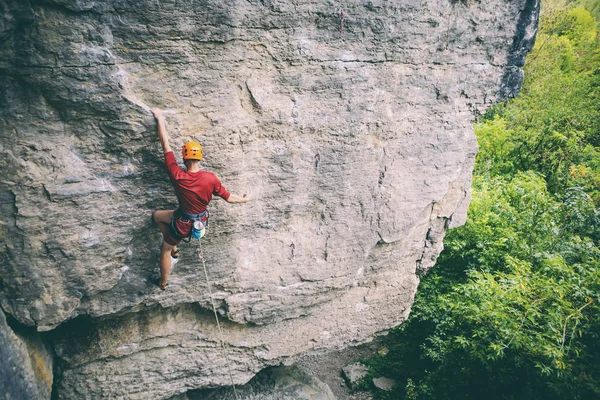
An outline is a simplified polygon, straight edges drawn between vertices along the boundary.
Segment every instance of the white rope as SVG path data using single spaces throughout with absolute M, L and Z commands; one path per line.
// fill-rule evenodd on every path
M 216 322 L 219 331 L 221 346 L 226 360 L 227 366 L 233 389 L 235 397 L 238 400 L 241 398 L 238 395 L 231 370 L 229 357 L 225 345 L 223 334 L 219 320 L 217 311 L 211 289 L 211 285 L 209 279 L 206 266 L 201 243 L 201 239 L 198 239 L 199 255 L 201 259 L 206 280 L 209 293 Z

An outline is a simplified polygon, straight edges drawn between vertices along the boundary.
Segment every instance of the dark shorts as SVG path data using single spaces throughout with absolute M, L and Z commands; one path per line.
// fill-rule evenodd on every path
M 164 234 L 164 241 L 170 245 L 175 246 L 179 244 L 182 240 L 182 238 L 187 238 L 190 234 L 193 223 L 192 221 L 184 220 L 178 218 L 169 225 L 166 236 Z M 175 225 L 176 232 L 174 232 L 174 225 Z

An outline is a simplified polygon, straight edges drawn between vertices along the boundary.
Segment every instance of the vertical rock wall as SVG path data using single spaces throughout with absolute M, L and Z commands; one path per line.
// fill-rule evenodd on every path
M 230 191 L 249 195 L 248 205 L 231 206 L 215 200 L 211 206 L 211 233 L 202 243 L 231 354 L 235 382 L 246 382 L 259 370 L 310 351 L 338 348 L 362 342 L 406 319 L 418 284 L 418 273 L 434 266 L 446 228 L 464 223 L 469 199 L 471 175 L 477 146 L 471 125 L 475 116 L 503 97 L 519 92 L 524 56 L 533 43 L 537 21 L 537 0 L 499 1 L 362 1 L 4 0 L 0 1 L 0 169 L 1 307 L 21 322 L 51 333 L 61 365 L 57 393 L 60 398 L 165 398 L 195 388 L 227 385 L 229 377 L 210 313 L 210 302 L 194 246 L 184 246 L 166 293 L 150 286 L 146 278 L 157 266 L 161 234 L 149 223 L 152 209 L 177 207 L 166 175 L 152 118 L 145 106 L 165 108 L 174 147 L 196 138 L 205 148 L 204 167 L 216 173 Z
M 50 347 L 37 333 L 23 327 L 15 332 L 8 324 L 4 313 L 0 310 L 0 395 L 4 399 L 50 399 L 53 385 L 53 356 Z

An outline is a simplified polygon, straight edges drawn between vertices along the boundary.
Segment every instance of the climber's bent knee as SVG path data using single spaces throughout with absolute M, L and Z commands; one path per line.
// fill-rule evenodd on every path
M 158 225 L 163 235 L 164 240 L 163 245 L 166 244 L 172 246 L 170 247 L 177 246 L 181 242 L 181 238 L 173 232 L 173 228 L 171 222 L 174 214 L 174 210 L 158 210 L 153 212 L 153 218 Z
M 159 223 L 170 224 L 174 211 L 175 210 L 157 210 L 153 212 L 153 217 L 155 221 L 155 222 Z

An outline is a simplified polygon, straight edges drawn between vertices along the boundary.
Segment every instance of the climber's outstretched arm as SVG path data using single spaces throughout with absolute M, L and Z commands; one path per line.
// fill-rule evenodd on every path
M 227 200 L 226 201 L 231 204 L 239 204 L 248 202 L 248 198 L 245 197 L 232 194 L 231 194 Z
M 158 133 L 160 142 L 163 149 L 164 153 L 170 152 L 171 150 L 168 141 L 168 134 L 166 128 L 165 119 L 161 109 L 156 108 L 151 110 L 158 124 Z

